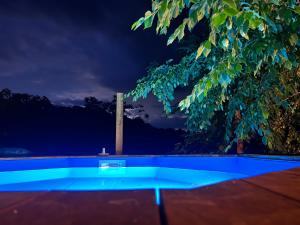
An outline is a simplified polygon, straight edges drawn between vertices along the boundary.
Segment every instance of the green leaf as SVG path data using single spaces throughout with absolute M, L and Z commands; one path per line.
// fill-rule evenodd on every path
M 210 33 L 209 38 L 209 40 L 212 44 L 216 46 L 216 33 L 213 29 Z
M 217 13 L 213 14 L 212 19 L 212 26 L 216 28 L 217 28 L 225 23 L 226 19 L 227 19 L 227 15 L 226 14 L 222 12 L 223 13 Z
M 269 112 L 267 110 L 263 110 L 262 114 L 263 112 L 263 117 L 264 119 L 268 119 L 269 117 Z
M 240 32 L 241 36 L 248 40 L 249 40 L 249 37 L 247 33 L 245 33 L 242 29 Z
M 210 54 L 211 50 L 211 45 L 210 41 L 207 41 L 202 44 L 200 46 L 197 51 L 196 59 L 199 58 L 202 54 L 206 57 Z
M 202 54 L 205 48 L 204 48 L 203 44 L 201 45 L 200 46 L 197 51 L 196 59 L 200 57 Z
M 176 38 L 178 38 L 178 40 L 181 40 L 184 36 L 184 31 L 186 24 L 187 21 L 186 21 L 180 25 L 169 38 L 167 42 L 167 45 L 169 45 L 173 43 Z
M 178 28 L 179 32 L 178 33 L 178 40 L 181 40 L 184 36 L 184 32 L 186 23 L 181 24 Z
M 187 23 L 189 31 L 193 31 L 192 30 L 195 26 L 197 24 L 197 20 L 195 18 L 191 17 L 187 20 L 189 21 Z
M 204 9 L 206 8 L 202 7 L 201 9 L 197 11 L 197 18 L 198 22 L 202 20 L 203 19 L 205 14 L 205 10 Z
M 300 6 L 296 6 L 293 11 L 297 14 L 300 15 Z
M 184 0 L 185 5 L 188 7 L 190 6 L 190 0 Z
M 265 146 L 266 144 L 267 146 L 268 141 L 267 143 L 267 139 L 264 135 L 262 138 L 262 141 Z
M 223 0 L 223 3 L 229 6 L 229 7 L 237 10 L 237 8 L 236 4 L 234 0 Z
M 235 16 L 240 12 L 236 9 L 234 8 L 233 8 L 226 8 L 225 7 L 224 12 L 227 16 L 232 16 L 230 17 Z
M 259 136 L 263 136 L 263 132 L 261 128 L 260 127 L 257 131 L 259 135 Z
M 268 17 L 266 17 L 266 21 L 268 26 L 269 26 L 270 29 L 271 27 L 272 32 L 277 33 L 278 31 L 277 27 L 273 20 L 272 20 Z
M 271 0 L 272 3 L 278 6 L 280 5 L 280 0 Z
M 229 74 L 223 73 L 222 73 L 219 79 L 219 83 L 222 85 L 220 86 L 227 87 L 227 85 L 231 82 L 231 78 L 227 75 Z
M 151 11 L 147 11 L 145 14 L 144 21 L 144 29 L 146 29 L 152 26 L 153 21 L 154 17 Z
M 287 52 L 285 48 L 284 48 L 280 50 L 280 55 L 284 60 L 288 60 L 288 57 Z
M 229 18 L 227 21 L 226 26 L 228 31 L 231 30 L 233 25 L 232 18 Z
M 241 28 L 240 31 L 241 36 L 246 39 L 249 40 L 248 32 L 249 28 L 247 24 L 248 23 L 244 23 Z
M 142 17 L 134 23 L 132 24 L 131 29 L 134 30 L 138 29 L 144 22 L 144 17 Z
M 206 48 L 203 54 L 204 54 L 205 57 L 208 57 L 209 53 L 210 55 L 211 49 L 212 48 Z
M 255 29 L 256 29 L 262 24 L 262 20 L 255 18 L 251 18 L 249 21 L 249 27 L 254 30 Z
M 224 49 L 228 49 L 229 45 L 229 40 L 227 38 L 222 41 L 222 46 Z
M 206 57 L 207 57 L 211 50 L 211 42 L 210 41 L 206 41 L 204 44 L 205 50 L 204 54 L 205 56 Z
M 295 33 L 291 34 L 291 35 L 289 39 L 290 42 L 292 46 L 295 46 L 297 43 L 299 39 L 297 34 Z
M 172 44 L 176 38 L 178 34 L 175 32 L 168 38 L 167 45 L 168 45 Z
M 240 64 L 236 64 L 235 67 L 235 71 L 239 73 L 240 72 L 242 71 L 242 65 Z

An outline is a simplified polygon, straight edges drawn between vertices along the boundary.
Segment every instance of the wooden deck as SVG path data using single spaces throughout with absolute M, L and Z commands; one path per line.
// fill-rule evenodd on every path
M 132 225 L 136 224 L 155 225 L 245 225 L 300 225 L 300 168 L 278 172 L 241 180 L 226 182 L 192 190 L 166 190 L 161 193 L 162 204 L 158 207 L 155 203 L 155 196 L 154 191 L 121 191 L 99 192 L 49 192 L 15 193 L 0 193 L 0 225 L 117 225 Z

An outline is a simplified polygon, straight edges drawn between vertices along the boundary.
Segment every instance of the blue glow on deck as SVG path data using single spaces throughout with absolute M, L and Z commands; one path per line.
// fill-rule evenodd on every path
M 160 205 L 160 190 L 161 189 L 157 188 L 155 190 L 155 200 L 157 205 Z

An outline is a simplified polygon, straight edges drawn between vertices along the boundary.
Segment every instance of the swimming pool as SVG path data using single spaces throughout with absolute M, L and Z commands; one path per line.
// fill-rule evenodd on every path
M 117 190 L 155 189 L 158 194 L 160 189 L 190 189 L 235 179 L 239 179 L 271 172 L 284 170 L 294 168 L 300 166 L 300 162 L 289 158 L 272 159 L 255 157 L 227 156 L 169 156 L 121 157 L 109 156 L 111 157 L 73 157 L 51 158 L 9 159 L 0 159 L 0 191 L 84 191 Z M 157 194 L 157 202 L 159 203 L 159 197 Z

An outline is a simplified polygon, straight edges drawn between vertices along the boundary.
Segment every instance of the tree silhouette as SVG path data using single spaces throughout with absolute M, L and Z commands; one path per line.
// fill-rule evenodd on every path
M 8 155 L 11 155 L 24 153 L 37 156 L 42 155 L 94 155 L 101 151 L 102 147 L 106 147 L 111 154 L 114 154 L 115 128 L 115 100 L 108 102 L 101 101 L 93 97 L 85 97 L 83 106 L 65 106 L 53 105 L 48 98 L 39 96 L 17 93 L 13 93 L 8 89 L 3 89 L 0 93 L 0 154 L 4 152 Z M 170 129 L 159 129 L 155 128 L 143 121 L 145 115 L 143 107 L 139 105 L 135 106 L 125 103 L 124 134 L 124 154 L 164 154 L 172 152 L 176 143 L 180 142 L 183 132 Z M 14 151 L 9 149 L 14 147 Z

